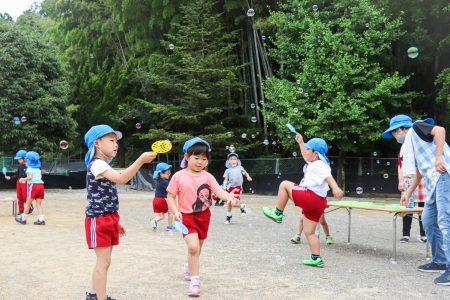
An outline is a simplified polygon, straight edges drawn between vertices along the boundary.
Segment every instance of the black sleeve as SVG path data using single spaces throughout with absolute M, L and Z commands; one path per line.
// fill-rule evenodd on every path
M 423 140 L 427 142 L 433 142 L 434 137 L 431 134 L 431 132 L 434 127 L 435 126 L 424 122 L 417 122 L 413 124 L 413 129 L 419 137 Z
M 167 180 L 162 180 L 158 183 L 161 184 L 161 187 L 165 192 L 169 184 L 169 181 Z

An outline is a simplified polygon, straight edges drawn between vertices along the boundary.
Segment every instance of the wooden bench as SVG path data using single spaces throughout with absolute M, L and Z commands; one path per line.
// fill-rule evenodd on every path
M 17 200 L 13 198 L 9 197 L 3 197 L 5 198 L 0 198 L 0 202 L 12 202 L 12 215 L 15 217 L 17 213 Z

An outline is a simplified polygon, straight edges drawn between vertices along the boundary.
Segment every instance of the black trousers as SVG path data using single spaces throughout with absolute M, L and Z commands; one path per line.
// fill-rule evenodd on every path
M 403 236 L 410 236 L 410 233 L 412 221 L 413 217 L 412 219 L 413 214 L 408 214 L 403 217 Z M 426 236 L 423 226 L 421 219 L 421 216 L 419 216 L 420 235 L 422 236 Z M 424 202 L 418 202 L 418 207 L 424 207 Z

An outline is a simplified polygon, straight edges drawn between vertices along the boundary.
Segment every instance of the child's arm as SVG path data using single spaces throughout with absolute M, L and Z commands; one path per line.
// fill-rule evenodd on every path
M 405 185 L 403 176 L 402 172 L 402 168 L 399 164 L 398 169 L 398 179 L 399 181 L 398 186 L 398 190 L 402 192 L 406 191 L 405 190 Z
M 222 185 L 223 189 L 227 189 L 226 188 L 228 181 L 228 176 L 227 175 L 224 177 L 223 186 Z
M 337 184 L 337 183 L 332 176 L 330 176 L 326 178 L 326 180 L 328 184 L 332 190 L 333 194 L 334 197 L 340 200 L 341 199 L 343 198 L 344 194 L 344 193 L 339 187 Z
M 180 212 L 179 213 L 178 208 L 176 204 L 176 195 L 169 193 L 168 192 L 167 198 L 167 202 L 169 210 L 172 212 L 176 221 L 180 221 L 182 220 L 182 216 Z
M 407 205 L 412 194 L 419 184 L 422 178 L 422 176 L 418 169 L 416 167 L 416 175 L 410 187 L 401 197 L 400 204 L 405 205 Z
M 252 179 L 249 173 L 244 169 L 244 171 L 243 175 L 245 175 L 248 181 L 252 181 Z
M 445 128 L 438 126 L 434 126 L 430 133 L 434 138 L 434 139 L 436 146 L 436 159 L 435 166 L 436 170 L 440 173 L 444 173 L 447 170 L 444 163 L 444 154 L 445 132 Z
M 295 139 L 299 145 L 301 153 L 303 158 L 305 158 L 306 148 L 304 145 L 304 141 L 302 135 L 298 133 L 295 137 Z M 304 160 L 308 163 L 306 160 L 306 159 Z
M 121 173 L 118 172 L 113 169 L 110 169 L 102 173 L 101 175 L 111 181 L 118 184 L 125 184 L 136 174 L 143 164 L 152 162 L 156 158 L 156 154 L 152 152 L 145 152 L 130 166 Z

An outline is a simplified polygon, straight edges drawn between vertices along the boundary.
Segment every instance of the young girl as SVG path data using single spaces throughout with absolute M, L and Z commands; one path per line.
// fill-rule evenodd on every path
M 156 180 L 155 195 L 153 202 L 153 207 L 154 213 L 158 215 L 150 221 L 155 232 L 159 222 L 164 219 L 166 212 L 168 215 L 168 225 L 165 229 L 168 231 L 177 229 L 173 225 L 173 216 L 170 212 L 168 213 L 168 207 L 166 199 L 167 197 L 167 193 L 166 189 L 169 183 L 169 179 L 171 174 L 171 170 L 172 166 L 166 163 L 158 163 L 152 177 Z
M 278 201 L 276 209 L 263 207 L 263 213 L 269 218 L 280 224 L 283 218 L 283 212 L 289 199 L 292 199 L 295 205 L 302 208 L 302 221 L 304 228 L 304 232 L 308 242 L 311 252 L 311 258 L 303 261 L 304 265 L 319 267 L 324 267 L 323 259 L 320 255 L 320 243 L 319 239 L 315 233 L 318 222 L 323 214 L 327 204 L 326 196 L 330 186 L 333 192 L 334 197 L 341 199 L 343 196 L 343 192 L 332 177 L 328 159 L 326 156 L 328 149 L 326 142 L 320 138 L 314 138 L 304 144 L 302 135 L 296 134 L 296 140 L 299 144 L 302 155 L 306 163 L 304 170 L 304 177 L 299 185 L 289 181 L 283 181 L 280 185 L 278 193 Z
M 181 170 L 174 174 L 167 189 L 168 195 L 168 205 L 174 216 L 177 221 L 182 221 L 188 229 L 188 234 L 183 235 L 185 241 L 188 249 L 188 253 L 187 257 L 188 263 L 184 268 L 184 279 L 190 282 L 188 293 L 189 296 L 200 296 L 199 257 L 204 241 L 207 237 L 210 221 L 211 214 L 209 208 L 212 203 L 212 192 L 218 195 L 221 199 L 238 201 L 232 195 L 221 189 L 215 178 L 211 174 L 204 170 L 207 165 L 210 158 L 210 145 L 205 141 L 197 137 L 186 142 L 183 147 L 184 157 L 181 163 Z M 178 197 L 178 208 L 176 204 L 176 197 Z
M 122 132 L 114 131 L 109 125 L 97 125 L 90 128 L 84 137 L 86 145 L 89 149 L 85 157 L 85 162 L 87 166 L 86 183 L 88 204 L 85 210 L 85 229 L 87 245 L 89 249 L 94 249 L 97 259 L 92 276 L 92 290 L 86 293 L 86 300 L 102 300 L 111 298 L 106 296 L 107 275 L 111 261 L 111 257 L 113 246 L 119 245 L 119 237 L 126 234 L 125 228 L 120 223 L 118 195 L 116 184 L 125 184 L 134 176 L 143 164 L 151 162 L 156 156 L 153 152 L 145 152 L 130 166 L 121 173 L 114 170 L 109 164 L 117 154 L 118 148 L 118 141 L 122 136 Z
M 242 166 L 238 154 L 233 152 L 233 153 L 228 154 L 225 166 L 228 167 L 223 176 L 224 177 L 223 188 L 230 192 L 235 190 L 237 194 L 236 197 L 239 201 L 242 194 L 243 188 L 243 175 L 245 175 L 248 181 L 252 181 L 252 179 L 246 170 Z M 233 207 L 240 207 L 242 217 L 245 216 L 247 212 L 246 209 L 246 204 L 240 202 L 228 201 L 227 204 L 227 214 L 225 224 L 230 224 L 232 216 L 231 212 Z
M 32 201 L 35 201 L 38 212 L 39 213 L 38 218 L 34 223 L 36 225 L 45 225 L 44 215 L 42 206 L 42 202 L 44 198 L 44 183 L 42 180 L 42 175 L 40 169 L 41 165 L 39 153 L 32 151 L 26 153 L 26 164 L 27 168 L 26 170 L 27 178 L 21 178 L 20 180 L 22 184 L 28 181 L 27 198 L 25 205 L 23 214 L 22 214 L 16 218 L 16 221 L 22 224 L 27 224 L 26 219 L 29 213 Z

